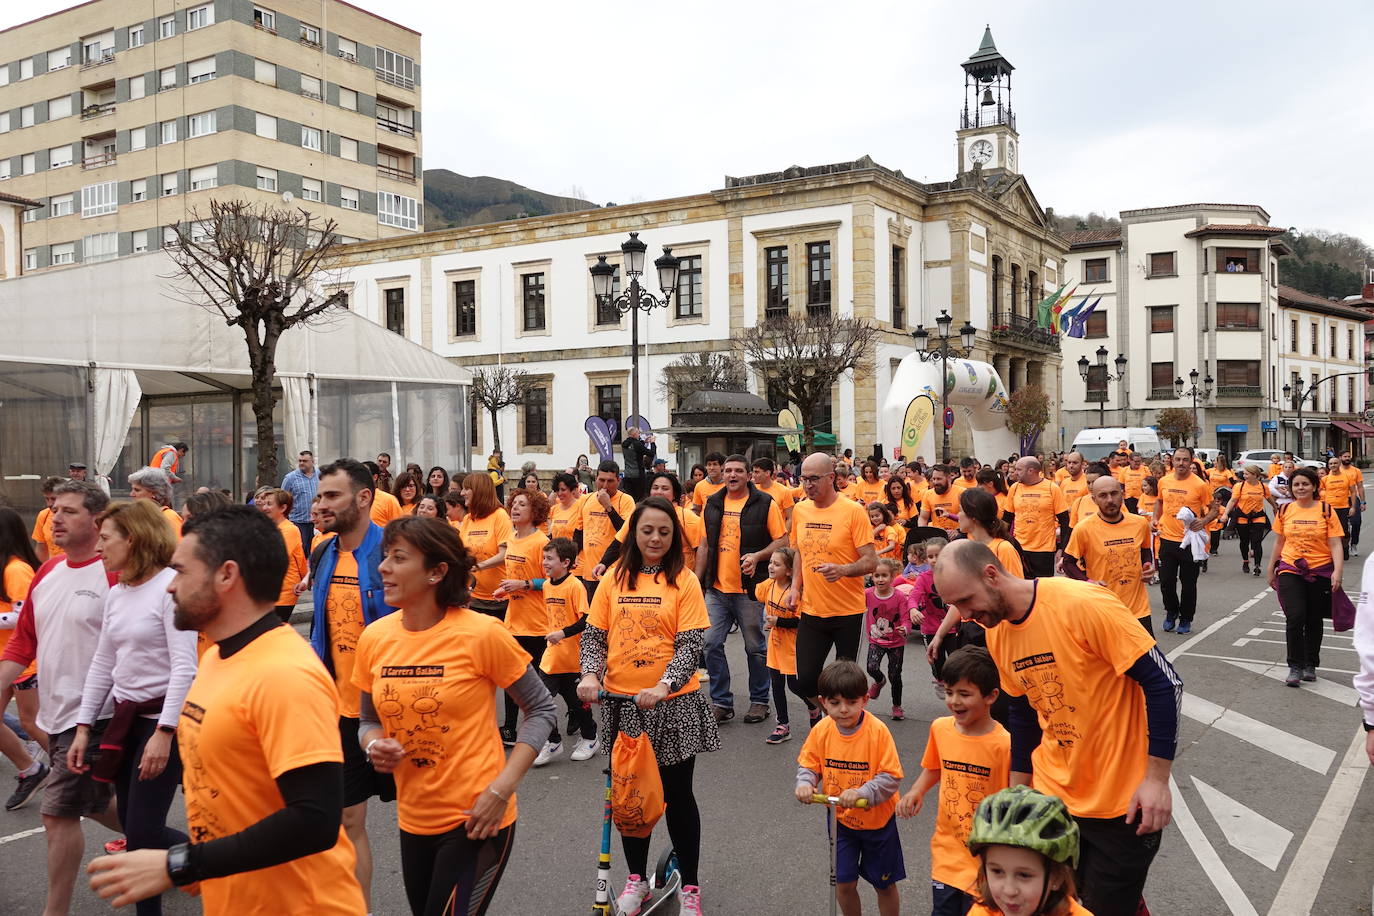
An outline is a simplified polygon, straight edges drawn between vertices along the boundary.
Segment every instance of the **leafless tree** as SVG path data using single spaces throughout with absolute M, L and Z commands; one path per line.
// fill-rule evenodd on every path
M 472 370 L 473 379 L 470 391 L 470 401 L 474 410 L 483 408 L 490 416 L 493 435 L 493 449 L 501 450 L 498 414 L 505 408 L 522 404 L 534 388 L 534 384 L 526 371 L 501 365 L 476 368 Z
M 737 355 L 729 352 L 700 351 L 686 354 L 667 366 L 656 387 L 660 397 L 673 408 L 695 392 L 703 390 L 745 390 L 747 383 L 747 371 L 744 364 Z
M 829 398 L 832 387 L 842 378 L 872 371 L 873 351 L 879 329 L 866 321 L 828 315 L 774 318 L 736 332 L 733 343 L 736 351 L 748 365 L 763 376 L 768 384 L 795 404 L 802 416 L 804 451 L 813 451 L 815 429 L 813 421 L 817 410 Z
M 305 210 L 259 205 L 240 200 L 211 200 L 208 215 L 193 209 L 187 221 L 174 226 L 175 242 L 166 249 L 178 271 L 170 280 L 186 280 L 186 300 L 220 315 L 229 326 L 241 328 L 245 336 L 251 374 L 251 402 L 256 422 L 258 451 L 257 485 L 271 485 L 278 481 L 278 452 L 272 417 L 278 396 L 274 389 L 276 352 L 281 336 L 295 326 L 321 321 L 331 309 L 347 307 L 347 293 L 340 289 L 326 295 L 320 292 L 321 283 L 332 269 L 338 240 L 335 220 L 320 218 Z

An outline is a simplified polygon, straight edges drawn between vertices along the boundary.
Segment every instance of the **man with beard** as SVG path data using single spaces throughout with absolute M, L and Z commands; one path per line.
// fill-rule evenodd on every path
M 1159 563 L 1162 596 L 1167 618 L 1162 628 L 1167 632 L 1189 633 L 1196 611 L 1199 564 L 1182 544 L 1185 530 L 1204 531 L 1220 511 L 1206 482 L 1194 474 L 1192 464 L 1195 452 L 1189 447 L 1179 447 L 1173 452 L 1172 461 L 1173 472 L 1160 479 L 1153 515 L 1160 536 Z M 1191 510 L 1194 518 L 1186 524 L 1176 516 L 1185 507 Z
M 1097 477 L 1091 486 L 1091 497 L 1097 512 L 1083 519 L 1075 526 L 1065 549 L 1063 565 L 1065 574 L 1076 579 L 1097 581 L 1115 593 L 1146 629 L 1152 633 L 1151 608 L 1145 582 L 1153 576 L 1155 568 L 1150 523 L 1144 517 L 1123 512 L 1123 486 L 1117 479 L 1108 474 Z
M 961 490 L 971 488 L 977 485 L 976 476 L 980 466 L 976 458 L 967 456 L 959 460 L 959 475 L 952 480 L 951 485 L 955 492 L 956 497 Z
M 1055 551 L 1066 543 L 1069 529 L 1069 506 L 1060 487 L 1042 476 L 1042 465 L 1039 459 L 1027 456 L 1018 460 L 1015 466 L 1019 481 L 1009 488 L 1004 519 L 1013 526 L 1013 533 L 1023 549 L 1026 571 L 1035 577 L 1050 577 L 1054 575 Z
M 353 870 L 353 848 L 340 828 L 342 803 L 342 755 L 336 732 L 337 691 L 299 635 L 279 621 L 273 607 L 288 560 L 281 536 L 266 515 L 248 506 L 232 506 L 190 518 L 170 564 L 177 574 L 168 589 L 175 601 L 174 624 L 180 630 L 197 630 L 215 644 L 202 659 L 181 714 L 177 735 L 185 764 L 183 782 L 191 841 L 168 849 L 143 849 L 97 859 L 90 865 L 92 889 L 118 907 L 162 893 L 172 887 L 197 883 L 207 916 L 260 912 L 358 915 L 365 907 Z
M 343 827 L 357 851 L 356 875 L 370 909 L 372 858 L 366 827 L 367 801 L 375 795 L 388 802 L 396 798 L 393 777 L 375 772 L 357 742 L 360 712 L 360 693 L 352 678 L 357 641 L 365 626 L 395 610 L 384 603 L 379 569 L 383 529 L 371 520 L 374 476 L 364 464 L 343 458 L 320 469 L 317 493 L 321 531 L 338 535 L 321 543 L 311 555 L 310 564 L 314 612 L 309 641 L 333 677 L 339 697 L 337 722 L 343 757 Z
M 1099 586 L 1066 578 L 1023 579 L 1009 575 L 985 544 L 963 539 L 945 548 L 935 566 L 935 585 L 947 604 L 987 629 L 987 647 L 998 667 L 1003 691 L 1011 697 L 1012 785 L 1028 784 L 1039 791 L 1062 798 L 1079 827 L 1081 852 L 1076 871 L 1083 905 L 1098 916 L 1135 916 L 1163 828 L 1171 818 L 1170 770 L 1177 742 L 1182 680 L 1121 601 Z
M 1064 455 L 1064 466 L 1055 473 L 1055 482 L 1063 492 L 1067 503 L 1070 507 L 1080 498 L 1088 493 L 1089 483 L 1084 472 L 1085 468 L 1085 461 L 1083 455 L 1075 451 Z
M 957 532 L 959 507 L 958 496 L 960 491 L 951 486 L 952 469 L 945 465 L 935 465 L 930 469 L 929 476 L 930 486 L 921 502 L 921 510 L 918 517 L 917 527 L 935 526 L 950 532 Z

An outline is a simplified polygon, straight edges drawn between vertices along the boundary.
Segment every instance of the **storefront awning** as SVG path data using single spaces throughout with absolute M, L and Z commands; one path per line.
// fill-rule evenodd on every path
M 1351 421 L 1333 420 L 1332 424 L 1354 438 L 1363 438 L 1374 436 L 1374 427 L 1361 421 Z

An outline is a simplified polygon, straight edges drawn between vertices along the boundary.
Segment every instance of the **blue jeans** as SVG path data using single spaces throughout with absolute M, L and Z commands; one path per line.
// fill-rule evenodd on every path
M 705 640 L 705 664 L 709 677 L 709 693 L 713 705 L 729 709 L 734 709 L 730 672 L 724 648 L 732 623 L 738 622 L 745 644 L 749 670 L 748 685 L 751 704 L 767 705 L 769 701 L 770 677 L 766 662 L 766 643 L 762 628 L 762 605 L 749 597 L 747 593 L 729 594 L 711 588 L 706 590 L 705 599 L 711 625 Z

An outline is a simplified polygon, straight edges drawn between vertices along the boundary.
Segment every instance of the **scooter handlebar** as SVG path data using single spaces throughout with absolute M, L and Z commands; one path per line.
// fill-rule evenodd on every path
M 838 796 L 831 796 L 819 793 L 814 793 L 811 797 L 811 802 L 815 804 L 821 804 L 832 805 L 836 807 L 841 807 Z M 853 807 L 861 809 L 867 809 L 870 805 L 868 799 L 861 798 Z
M 598 691 L 597 702 L 603 702 L 607 700 L 617 700 L 633 702 L 637 700 L 637 696 L 610 692 L 605 690 Z

